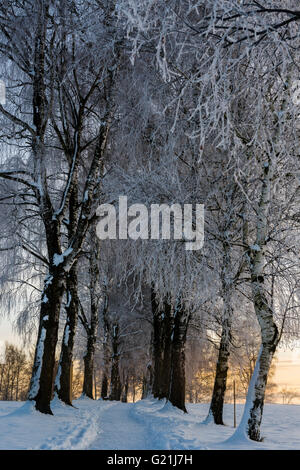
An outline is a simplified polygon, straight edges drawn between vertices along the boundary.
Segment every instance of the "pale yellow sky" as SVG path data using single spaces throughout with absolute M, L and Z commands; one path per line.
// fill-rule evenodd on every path
M 277 361 L 275 374 L 273 380 L 278 386 L 280 388 L 288 388 L 296 390 L 299 394 L 299 398 L 293 400 L 293 403 L 297 403 L 300 404 L 300 345 L 296 345 L 291 349 L 284 349 L 280 348 L 277 353 L 278 363 Z
M 8 341 L 15 344 L 19 344 L 20 343 L 20 339 L 19 339 L 17 334 L 14 332 L 10 322 L 6 319 L 0 318 L 0 341 L 4 341 L 2 342 Z

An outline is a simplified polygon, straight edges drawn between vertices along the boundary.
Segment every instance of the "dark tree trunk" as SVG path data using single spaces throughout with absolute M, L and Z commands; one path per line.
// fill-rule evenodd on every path
M 153 355 L 153 330 L 152 328 L 151 335 L 151 336 L 149 348 L 149 353 L 148 358 L 149 360 L 147 364 L 146 370 L 143 375 L 142 399 L 145 399 L 151 396 L 153 392 L 153 369 L 152 365 Z
M 78 307 L 79 303 L 78 298 L 77 271 L 77 264 L 74 263 L 67 278 L 67 298 L 66 311 L 67 317 L 62 341 L 61 352 L 57 375 L 55 385 L 55 391 L 57 394 L 59 399 L 68 405 L 72 405 L 72 374 L 71 376 L 73 357 L 74 339 L 75 337 L 78 319 Z
M 136 391 L 136 386 L 135 377 L 136 376 L 132 375 L 132 391 L 133 403 L 135 403 Z
M 154 371 L 153 390 L 153 394 L 154 398 L 160 398 L 162 395 L 163 368 L 163 356 L 162 333 L 162 317 L 161 313 L 156 313 L 153 323 L 154 333 L 154 349 L 153 353 Z
M 43 293 L 40 314 L 40 322 L 38 334 L 37 343 L 29 393 L 28 398 L 36 401 L 36 409 L 43 413 L 52 414 L 50 403 L 52 398 L 54 377 L 55 355 L 58 334 L 59 320 L 61 306 L 64 289 L 63 275 L 58 268 L 54 266 L 47 277 Z
M 90 325 L 86 327 L 87 337 L 87 349 L 84 358 L 84 373 L 83 394 L 92 399 L 93 399 L 93 389 L 94 367 L 94 360 L 99 320 L 99 307 L 101 294 L 100 283 L 99 263 L 100 251 L 100 243 L 96 235 L 95 226 L 91 232 L 92 237 L 91 241 L 90 260 L 90 293 L 91 315 Z
M 59 239 L 59 224 L 52 218 L 53 208 L 47 189 L 47 176 L 44 164 L 45 148 L 44 140 L 49 112 L 46 95 L 45 74 L 45 51 L 49 4 L 43 3 L 38 6 L 37 23 L 35 34 L 33 70 L 33 92 L 32 99 L 33 121 L 36 131 L 31 142 L 34 161 L 34 177 L 37 189 L 35 194 L 45 229 L 49 262 L 49 273 L 46 279 L 42 296 L 40 312 L 39 327 L 35 356 L 28 398 L 35 401 L 37 410 L 43 413 L 52 414 L 50 406 L 53 390 L 55 357 L 61 304 L 64 291 L 63 274 L 62 270 L 59 266 L 55 266 L 53 258 L 55 254 L 61 254 Z
M 231 326 L 226 322 L 223 326 L 222 331 L 221 340 L 219 348 L 218 360 L 217 362 L 215 379 L 213 393 L 209 413 L 209 417 L 212 416 L 215 424 L 223 425 L 223 413 L 224 399 L 226 390 L 227 380 L 228 366 L 228 362 L 230 354 L 230 343 L 231 337 L 230 332 Z
M 98 318 L 98 307 L 94 304 L 91 311 L 91 323 L 87 330 L 87 343 L 86 352 L 84 358 L 84 370 L 83 395 L 93 399 L 93 389 L 94 367 L 94 361 L 96 342 L 97 338 Z
M 78 291 L 77 261 L 75 261 L 67 275 L 66 286 L 67 293 L 66 314 L 66 322 L 64 331 L 59 364 L 55 385 L 55 391 L 57 394 L 59 399 L 68 405 L 72 405 L 72 368 L 74 341 L 77 327 L 79 306 Z M 68 236 L 69 244 L 71 244 L 75 233 L 78 220 L 78 180 L 77 169 L 74 178 L 74 185 L 73 190 L 70 196 L 69 205 L 69 213 Z
M 146 390 L 147 388 L 147 378 L 145 374 L 143 374 L 142 387 L 142 397 L 140 398 L 145 399 L 147 396 Z
M 232 318 L 233 317 L 232 300 L 233 283 L 232 278 L 231 247 L 227 240 L 223 240 L 223 259 L 221 272 L 222 290 L 223 305 L 222 326 L 221 339 L 219 347 L 219 351 L 212 397 L 208 416 L 206 421 L 209 422 L 212 418 L 215 424 L 219 425 L 223 425 L 223 413 L 224 401 L 227 383 L 227 378 L 229 363 L 231 340 Z M 232 219 L 228 217 L 228 224 L 224 228 L 224 233 L 227 233 L 227 238 Z
M 147 367 L 147 369 L 146 373 L 143 377 L 143 384 L 142 399 L 148 398 L 151 394 L 152 389 L 153 385 L 153 372 L 152 365 L 150 362 Z
M 171 377 L 172 353 L 172 336 L 174 325 L 174 319 L 172 307 L 169 303 L 165 302 L 164 304 L 163 321 L 163 341 L 162 339 L 163 347 L 162 374 L 161 387 L 159 398 L 163 399 L 164 398 L 169 398 Z
M 103 372 L 101 387 L 101 397 L 103 400 L 107 400 L 108 398 L 108 378 L 106 374 L 104 373 Z
M 111 359 L 111 355 L 109 342 L 110 330 L 110 325 L 108 315 L 108 297 L 107 290 L 104 285 L 104 303 L 102 316 L 103 318 L 103 371 L 101 389 L 101 397 L 104 401 L 108 399 L 108 392 L 109 374 Z
M 128 395 L 129 383 L 128 376 L 126 376 L 123 382 L 123 386 L 122 397 L 121 401 L 125 403 L 127 403 L 128 399 Z
M 120 401 L 121 393 L 121 385 L 119 367 L 119 358 L 120 354 L 119 349 L 119 327 L 117 323 L 112 324 L 112 356 L 111 379 L 111 386 L 110 395 L 109 399 L 111 400 Z
M 185 347 L 187 331 L 190 315 L 180 306 L 175 309 L 174 318 L 174 326 L 172 346 L 172 358 L 171 381 L 169 400 L 173 405 L 185 412 L 187 412 L 185 405 Z
M 151 291 L 151 303 L 153 318 L 153 360 L 154 368 L 153 387 L 152 391 L 154 398 L 160 398 L 162 389 L 163 375 L 163 316 L 160 310 L 156 299 L 156 295 L 153 289 Z
M 97 400 L 98 396 L 97 381 L 96 369 L 94 367 L 94 375 L 93 379 L 94 389 L 94 399 Z
M 93 335 L 89 335 L 87 341 L 87 346 L 86 353 L 84 357 L 84 374 L 83 391 L 83 395 L 84 395 L 92 399 L 94 398 L 93 395 L 93 378 L 94 356 L 95 342 L 92 336 Z

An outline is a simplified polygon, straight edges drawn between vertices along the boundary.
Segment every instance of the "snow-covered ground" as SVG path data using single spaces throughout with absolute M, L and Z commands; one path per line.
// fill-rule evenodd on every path
M 31 403 L 9 402 L 0 402 L 0 449 L 91 449 L 130 450 L 155 449 L 155 450 L 186 449 L 300 449 L 300 405 L 265 405 L 262 433 L 265 438 L 262 443 L 256 443 L 246 440 L 230 439 L 234 432 L 233 423 L 233 405 L 225 405 L 225 420 L 228 426 L 216 426 L 212 424 L 201 424 L 207 413 L 208 405 L 199 404 L 187 406 L 189 413 L 185 415 L 168 404 L 154 400 L 146 400 L 131 404 L 116 402 L 93 401 L 88 399 L 80 399 L 74 402 L 75 408 L 68 407 L 55 400 L 52 406 L 55 416 L 45 416 L 36 411 Z M 238 420 L 243 410 L 242 405 L 237 405 Z

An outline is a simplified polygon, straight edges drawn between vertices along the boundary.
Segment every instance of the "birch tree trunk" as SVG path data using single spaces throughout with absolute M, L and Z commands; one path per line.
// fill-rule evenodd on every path
M 260 428 L 262 419 L 266 386 L 272 360 L 279 341 L 279 332 L 274 320 L 273 310 L 268 300 L 264 272 L 266 262 L 265 255 L 267 244 L 267 234 L 268 214 L 270 209 L 271 191 L 271 184 L 273 172 L 271 160 L 270 159 L 263 165 L 263 180 L 261 194 L 257 212 L 256 227 L 256 240 L 255 244 L 249 247 L 246 254 L 248 259 L 251 276 L 252 299 L 255 311 L 261 330 L 261 348 L 250 384 L 245 408 L 242 420 L 236 432 L 241 432 L 248 436 L 252 440 L 257 441 L 261 441 Z
M 274 321 L 272 308 L 268 302 L 264 276 L 264 270 L 266 262 L 265 257 L 265 253 L 267 242 L 267 218 L 270 206 L 271 193 L 272 169 L 270 160 L 263 166 L 263 182 L 261 195 L 257 217 L 257 232 L 255 245 L 249 249 L 249 253 L 251 277 L 252 294 L 255 312 L 257 316 L 261 331 L 262 346 L 260 355 L 258 359 L 258 371 L 254 387 L 254 394 L 248 422 L 248 435 L 252 440 L 261 441 L 260 428 L 262 418 L 266 385 L 271 364 L 279 339 L 279 334 L 278 329 Z

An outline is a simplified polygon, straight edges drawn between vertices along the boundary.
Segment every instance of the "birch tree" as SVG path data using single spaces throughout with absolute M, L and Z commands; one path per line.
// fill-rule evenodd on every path
M 12 179 L 30 189 L 39 209 L 45 232 L 47 251 L 47 272 L 42 295 L 38 336 L 29 399 L 36 401 L 36 408 L 45 413 L 51 413 L 50 404 L 52 389 L 55 352 L 61 303 L 65 289 L 65 281 L 81 251 L 94 209 L 94 192 L 99 183 L 101 161 L 105 149 L 109 125 L 111 118 L 111 103 L 108 99 L 107 90 L 112 82 L 110 73 L 105 78 L 105 92 L 99 90 L 98 85 L 105 74 L 105 64 L 100 64 L 94 69 L 91 54 L 85 55 L 85 60 L 90 56 L 90 70 L 86 78 L 85 88 L 79 96 L 79 115 L 74 108 L 75 120 L 79 118 L 71 139 L 72 145 L 66 147 L 62 136 L 60 144 L 66 152 L 73 149 L 70 160 L 69 171 L 57 199 L 56 192 L 49 184 L 49 178 L 47 174 L 47 164 L 49 140 L 46 131 L 49 127 L 50 117 L 54 112 L 54 103 L 59 103 L 54 85 L 57 69 L 61 70 L 60 51 L 56 54 L 55 49 L 60 43 L 56 42 L 56 21 L 59 8 L 50 9 L 50 2 L 41 2 L 32 7 L 31 2 L 26 2 L 18 12 L 21 19 L 23 12 L 32 29 L 32 24 L 36 25 L 34 38 L 27 29 L 27 51 L 23 56 L 18 45 L 14 46 L 19 37 L 16 33 L 16 19 L 13 13 L 6 17 L 4 41 L 2 53 L 6 53 L 7 60 L 13 60 L 20 71 L 29 77 L 29 85 L 24 85 L 32 92 L 31 121 L 24 120 L 15 113 L 11 113 L 2 106 L 0 112 L 23 132 L 27 133 L 32 154 L 32 169 L 26 173 L 21 182 L 17 170 L 13 173 L 6 171 L 1 171 L 1 178 Z M 95 95 L 102 97 L 102 103 L 107 103 L 102 109 L 101 116 L 94 121 L 94 134 L 91 141 L 85 143 L 90 145 L 85 181 L 82 188 L 78 219 L 72 238 L 67 246 L 63 241 L 63 222 L 77 178 L 77 171 L 82 153 L 80 127 L 83 111 L 88 114 L 91 100 L 98 105 Z M 82 65 L 82 55 L 76 63 L 76 70 L 80 69 L 80 59 Z M 61 127 L 56 127 L 54 122 L 53 127 L 58 135 Z M 74 40 L 74 30 L 72 30 L 73 41 L 80 41 L 78 36 Z M 86 52 L 91 50 L 85 41 Z M 3 11 L 9 4 L 2 6 Z M 9 46 L 9 40 L 12 36 L 12 41 Z

